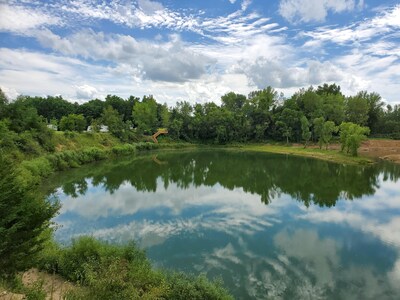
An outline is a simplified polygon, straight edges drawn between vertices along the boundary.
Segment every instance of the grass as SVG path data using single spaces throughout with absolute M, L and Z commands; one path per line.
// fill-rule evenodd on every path
M 73 241 L 72 245 L 68 247 L 61 247 L 56 244 L 49 244 L 43 252 L 39 264 L 40 268 L 50 273 L 57 273 L 81 287 L 70 291 L 67 299 L 177 299 L 211 299 L 233 299 L 222 286 L 222 282 L 208 280 L 204 275 L 196 276 L 187 275 L 180 273 L 154 269 L 146 256 L 144 251 L 140 249 L 133 243 L 122 245 L 115 245 L 99 241 L 91 237 L 81 237 Z
M 314 158 L 333 162 L 337 163 L 357 165 L 364 164 L 369 164 L 374 162 L 372 159 L 360 156 L 354 157 L 341 152 L 337 150 L 328 150 L 316 148 L 305 148 L 301 146 L 273 145 L 273 144 L 250 144 L 237 147 L 240 149 L 247 151 L 252 151 L 273 153 L 293 155 Z

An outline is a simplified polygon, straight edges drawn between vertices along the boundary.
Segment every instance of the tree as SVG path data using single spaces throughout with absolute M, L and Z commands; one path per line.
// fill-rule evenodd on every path
M 237 112 L 240 111 L 246 102 L 246 97 L 245 95 L 237 94 L 233 92 L 229 92 L 221 97 L 222 107 L 224 107 L 229 110 L 233 112 Z
M 338 125 L 342 123 L 345 117 L 345 100 L 342 94 L 340 93 L 338 94 L 324 94 L 322 95 L 323 101 L 323 109 L 326 120 L 332 121 L 336 124 Z
M 313 120 L 314 128 L 314 137 L 315 141 L 318 141 L 320 149 L 322 148 L 323 141 L 322 136 L 323 126 L 325 121 L 323 117 L 318 117 L 320 118 L 316 118 Z
M 0 237 L 0 277 L 8 277 L 25 270 L 33 266 L 37 253 L 42 250 L 43 246 L 50 234 L 49 224 L 59 208 L 58 202 L 51 203 L 38 195 L 30 184 L 26 186 L 22 185 L 17 178 L 18 175 L 10 162 L 5 160 L 0 150 Z
M 307 118 L 311 120 L 324 115 L 323 108 L 323 101 L 322 97 L 315 92 L 311 86 L 308 90 L 302 90 L 298 93 L 294 94 L 292 98 L 295 99 L 296 103 L 298 107 Z
M 327 121 L 323 124 L 321 137 L 323 144 L 325 144 L 327 150 L 333 135 L 334 132 L 335 134 L 338 130 L 338 127 L 336 127 L 334 122 L 332 121 Z
M 91 123 L 90 127 L 91 125 L 91 131 L 94 132 L 100 132 L 101 128 L 101 120 L 99 119 L 92 119 Z
M 318 86 L 316 93 L 320 95 L 329 94 L 337 95 L 341 95 L 341 88 L 340 86 L 335 84 L 330 84 L 324 83 L 323 86 Z
M 306 148 L 309 141 L 311 137 L 310 124 L 308 120 L 305 116 L 302 116 L 300 120 L 301 122 L 302 134 L 302 138 L 304 141 L 304 148 Z
M 24 100 L 27 105 L 35 108 L 40 116 L 44 117 L 48 123 L 52 119 L 56 119 L 60 121 L 62 117 L 71 114 L 75 113 L 78 107 L 78 103 L 74 104 L 64 99 L 60 96 L 52 97 L 54 96 L 47 96 L 46 98 L 42 97 L 35 97 L 23 96 Z
M 108 127 L 109 132 L 110 132 L 114 135 L 119 138 L 122 138 L 123 133 L 125 129 L 125 125 L 122 120 L 122 116 L 114 109 L 110 106 L 107 106 L 104 110 L 102 115 L 101 118 L 102 122 Z
M 0 87 L 0 118 L 2 118 L 5 114 L 5 110 L 8 103 L 8 100 L 5 94 Z
M 363 127 L 357 124 L 349 122 L 344 122 L 339 127 L 340 131 L 340 135 L 341 149 L 354 156 L 357 156 L 357 151 L 361 144 L 361 142 L 367 138 L 366 135 L 368 135 L 370 131 L 368 127 Z
M 166 103 L 163 105 L 158 105 L 158 114 L 160 119 L 160 123 L 161 127 L 166 128 L 170 127 L 169 126 L 170 120 L 170 113 L 167 105 Z
M 258 110 L 267 111 L 271 109 L 273 105 L 275 105 L 278 95 L 278 93 L 270 86 L 268 86 L 268 87 L 262 90 L 254 91 L 250 93 L 248 97 L 250 102 L 255 106 Z
M 101 116 L 106 106 L 105 102 L 98 99 L 94 99 L 84 103 L 80 105 L 77 109 L 77 113 L 80 114 L 84 115 L 85 118 L 87 122 L 87 124 L 91 124 L 92 120 L 95 119 L 99 119 Z
M 135 121 L 138 129 L 141 133 L 145 133 L 152 134 L 156 131 L 158 126 L 157 113 L 157 103 L 152 96 L 144 96 L 142 101 L 135 104 L 132 114 Z
M 286 144 L 289 144 L 289 138 L 291 138 L 292 132 L 292 128 L 288 126 L 285 122 L 279 120 L 279 121 L 276 122 L 275 125 L 279 130 L 280 131 L 282 136 L 286 138 Z
M 86 121 L 83 115 L 81 115 L 71 114 L 67 116 L 63 116 L 60 121 L 60 130 L 63 131 L 74 131 L 81 132 L 85 130 L 86 128 Z
M 381 99 L 381 96 L 377 93 L 371 92 L 373 93 L 367 93 L 365 90 L 363 93 L 364 98 L 366 98 L 368 105 L 368 118 L 367 125 L 370 129 L 372 133 L 375 133 L 383 116 L 383 108 L 384 104 Z
M 367 124 L 368 118 L 369 105 L 366 98 L 365 99 L 364 95 L 362 91 L 355 96 L 346 98 L 346 121 L 351 122 L 362 126 Z

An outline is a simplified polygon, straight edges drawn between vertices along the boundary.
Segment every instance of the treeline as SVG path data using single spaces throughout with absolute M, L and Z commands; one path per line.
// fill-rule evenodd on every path
M 353 152 L 354 145 L 367 134 L 389 138 L 400 138 L 400 105 L 385 105 L 379 94 L 362 91 L 354 96 L 345 96 L 337 84 L 325 84 L 316 88 L 301 89 L 290 98 L 284 99 L 272 87 L 252 92 L 247 96 L 231 92 L 221 96 L 221 106 L 212 102 L 191 104 L 185 101 L 179 102 L 173 107 L 158 103 L 152 96 L 146 96 L 142 99 L 132 96 L 126 99 L 113 95 L 108 95 L 104 101 L 97 99 L 91 100 L 83 104 L 72 103 L 60 97 L 40 97 L 20 96 L 14 101 L 9 102 L 1 91 L 0 94 L 0 132 L 3 136 L 8 129 L 20 135 L 31 135 L 42 147 L 51 148 L 47 143 L 49 133 L 43 129 L 44 124 L 50 124 L 62 131 L 84 131 L 90 126 L 91 131 L 98 131 L 105 125 L 111 133 L 123 141 L 128 142 L 137 139 L 138 135 L 154 133 L 160 127 L 168 128 L 170 137 L 179 140 L 224 144 L 232 142 L 269 141 L 303 142 L 306 146 L 309 141 L 319 143 L 321 147 L 329 144 L 334 137 L 341 137 L 343 151 Z M 22 136 L 21 148 L 25 142 Z

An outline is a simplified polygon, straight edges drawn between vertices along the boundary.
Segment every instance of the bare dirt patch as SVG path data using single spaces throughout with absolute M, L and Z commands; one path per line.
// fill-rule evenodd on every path
M 46 299 L 55 300 L 64 299 L 65 293 L 73 288 L 73 285 L 61 277 L 57 275 L 52 275 L 47 273 L 41 272 L 36 269 L 31 269 L 23 274 L 22 279 L 24 285 L 29 287 L 38 282 L 42 282 L 43 284 L 42 288 L 46 293 Z
M 74 288 L 74 285 L 66 281 L 61 277 L 57 275 L 53 275 L 43 272 L 41 272 L 36 269 L 32 269 L 22 274 L 22 281 L 25 287 L 32 287 L 35 285 L 40 284 L 42 289 L 46 294 L 46 300 L 59 300 L 64 299 L 65 294 L 70 290 Z M 5 290 L 0 287 L 0 300 L 19 300 L 26 299 L 26 295 L 14 293 Z
M 362 145 L 359 150 L 359 154 L 370 157 L 383 159 L 391 161 L 396 163 L 400 163 L 400 140 L 373 139 L 372 140 L 368 140 L 362 143 Z
M 20 300 L 24 299 L 25 296 L 21 294 L 18 294 L 6 291 L 0 289 L 0 300 Z

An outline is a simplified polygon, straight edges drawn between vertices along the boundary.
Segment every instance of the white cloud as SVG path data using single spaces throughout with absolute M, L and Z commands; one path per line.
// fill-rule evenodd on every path
M 297 22 L 324 21 L 329 11 L 337 13 L 354 10 L 355 6 L 355 0 L 281 0 L 279 7 L 279 13 L 286 19 L 291 22 Z
M 364 20 L 355 24 L 343 26 L 333 26 L 320 27 L 315 30 L 303 32 L 302 34 L 309 37 L 314 40 L 336 43 L 340 45 L 351 44 L 355 44 L 369 40 L 377 36 L 382 38 L 393 32 L 397 33 L 400 26 L 400 4 L 381 12 L 374 18 Z
M 91 30 L 86 30 L 80 31 L 70 36 L 62 38 L 48 30 L 36 31 L 35 35 L 41 44 L 65 55 L 79 56 L 99 61 L 104 60 L 116 65 L 123 64 L 131 66 L 131 71 L 139 72 L 142 78 L 156 81 L 181 82 L 198 78 L 206 72 L 206 67 L 214 60 L 199 53 L 192 51 L 183 43 L 178 35 L 174 35 L 170 36 L 170 40 L 164 43 L 155 43 L 144 41 L 138 41 L 131 36 L 125 35 L 111 34 L 107 35 L 102 32 L 97 33 Z
M 97 89 L 96 88 L 86 84 L 79 86 L 76 87 L 76 97 L 79 99 L 94 99 L 98 93 Z
M 326 82 L 340 82 L 343 78 L 342 71 L 329 62 L 307 61 L 306 66 L 290 67 L 279 61 L 270 60 L 260 57 L 251 65 L 244 63 L 242 67 L 245 73 L 254 83 L 259 88 L 263 88 L 269 85 L 278 88 L 287 88 L 295 86 L 297 87 L 320 84 Z
M 0 89 L 3 91 L 6 96 L 8 100 L 12 100 L 17 98 L 20 94 L 16 89 L 7 87 L 5 86 L 1 86 L 0 84 Z
M 2 3 L 0 3 L 0 31 L 7 31 L 14 32 L 22 34 L 28 30 L 41 27 L 45 25 L 60 25 L 61 23 L 60 19 L 56 16 L 52 16 L 42 11 L 38 10 L 31 9 L 26 7 L 15 4 L 11 5 Z
M 164 9 L 163 5 L 160 3 L 155 1 L 147 0 L 138 0 L 138 4 L 140 9 L 144 11 L 144 12 L 148 14 L 152 14 L 158 11 L 163 11 Z
M 58 53 L 49 55 L 60 62 L 62 57 L 71 57 L 88 67 L 84 69 L 73 63 L 63 62 L 67 69 L 64 76 L 58 67 L 46 65 L 43 69 L 35 65 L 35 61 L 26 61 L 30 74 L 36 78 L 21 78 L 22 71 L 12 69 L 2 70 L 3 77 L 2 85 L 17 92 L 41 94 L 63 94 L 73 99 L 115 93 L 122 96 L 152 94 L 158 97 L 159 101 L 173 103 L 177 100 L 188 100 L 192 102 L 219 101 L 220 96 L 231 90 L 246 94 L 254 89 L 272 85 L 290 96 L 296 88 L 334 81 L 342 86 L 342 90 L 347 93 L 354 93 L 361 89 L 373 89 L 389 101 L 398 101 L 400 68 L 399 60 L 398 31 L 400 24 L 400 4 L 386 9 L 373 18 L 364 20 L 352 25 L 323 27 L 303 32 L 291 39 L 292 32 L 265 16 L 248 9 L 252 1 L 246 0 L 240 2 L 241 8 L 229 14 L 210 18 L 201 12 L 180 9 L 172 10 L 167 4 L 149 0 L 131 1 L 120 0 L 108 2 L 87 1 L 55 2 L 50 5 L 34 2 L 23 6 L 21 2 L 9 2 L 14 5 L 0 4 L 6 8 L 0 11 L 0 30 L 36 38 L 44 47 Z M 286 0 L 281 2 L 281 12 L 296 21 L 326 18 L 327 14 L 359 9 L 364 5 L 363 1 L 333 0 L 312 1 Z M 79 28 L 89 26 L 100 20 L 106 20 L 128 28 L 149 28 L 166 29 L 176 33 L 186 31 L 196 34 L 199 38 L 196 42 L 184 41 L 176 34 L 168 36 L 165 32 L 162 39 L 141 39 L 132 36 Z M 75 28 L 66 34 L 49 30 L 52 25 L 61 25 Z M 98 93 L 76 89 L 84 84 L 96 88 Z M 39 84 L 43 80 L 55 83 L 54 87 Z M 340 49 L 330 47 L 332 43 L 339 45 Z M 303 48 L 296 45 L 300 41 L 304 41 Z M 30 52 L 19 50 L 14 53 Z

